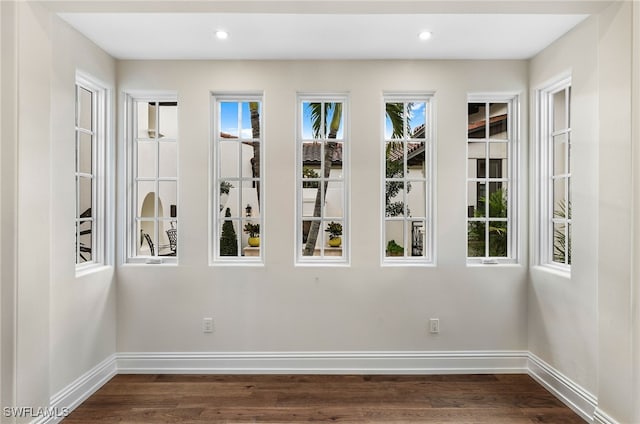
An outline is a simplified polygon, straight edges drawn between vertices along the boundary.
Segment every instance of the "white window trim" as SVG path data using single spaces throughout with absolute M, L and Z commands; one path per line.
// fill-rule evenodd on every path
M 537 185 L 535 192 L 536 198 L 535 217 L 536 215 L 536 252 L 535 263 L 542 268 L 569 277 L 571 273 L 571 265 L 558 263 L 553 261 L 553 228 L 551 221 L 553 214 L 553 190 L 551 180 L 552 173 L 551 169 L 553 159 L 550 146 L 553 141 L 550 130 L 553 118 L 553 110 L 550 104 L 552 95 L 572 86 L 572 79 L 571 74 L 564 74 L 545 84 L 536 90 L 536 132 L 535 170 L 536 176 L 535 181 Z M 564 106 L 569 108 L 567 116 L 571 125 L 570 109 L 571 97 Z M 571 126 L 569 126 L 567 133 L 571 135 Z M 571 181 L 571 173 L 569 173 L 569 184 Z M 571 145 L 571 136 L 568 141 Z
M 507 187 L 507 208 L 508 212 L 507 221 L 508 234 L 507 241 L 507 257 L 469 257 L 467 252 L 466 262 L 468 266 L 484 266 L 511 265 L 520 263 L 520 228 L 519 223 L 520 211 L 520 145 L 521 141 L 520 130 L 520 95 L 516 93 L 473 93 L 468 95 L 467 103 L 507 103 L 509 116 L 508 131 L 511 137 L 508 142 L 508 175 L 506 179 Z M 467 188 L 469 183 L 468 167 L 466 166 L 466 182 Z M 465 235 L 467 232 L 469 219 L 465 217 Z M 465 161 L 468 161 L 468 140 L 467 138 Z M 465 249 L 468 253 L 468 236 L 466 236 Z M 468 195 L 466 187 L 465 192 L 465 204 L 467 204 Z
M 178 265 L 179 252 L 176 256 L 137 256 L 135 245 L 137 241 L 135 191 L 136 191 L 137 165 L 136 145 L 137 123 L 136 110 L 134 106 L 135 102 L 179 102 L 176 92 L 130 92 L 125 94 L 125 126 L 126 192 L 126 215 L 125 228 L 126 234 L 123 238 L 126 244 L 124 249 L 125 255 L 125 263 L 147 265 Z M 177 163 L 176 167 L 178 177 L 175 178 L 177 183 L 176 203 L 179 212 L 180 201 L 179 178 L 180 173 L 178 156 L 180 148 L 178 144 Z M 176 228 L 180 238 L 180 217 L 178 216 Z M 177 140 L 179 143 L 179 133 Z
M 294 256 L 294 266 L 350 266 L 351 237 L 350 226 L 350 147 L 351 143 L 350 130 L 350 109 L 349 94 L 344 92 L 332 93 L 318 93 L 298 92 L 296 99 L 296 134 L 295 138 L 296 150 L 295 180 L 296 184 L 295 211 L 296 217 L 295 221 L 294 242 L 295 249 Z M 343 209 L 343 230 L 342 257 L 324 256 L 302 256 L 303 247 L 302 240 L 303 203 L 302 174 L 303 170 L 302 157 L 302 113 L 302 102 L 334 102 L 343 104 L 343 149 L 342 153 Z M 320 246 L 322 252 L 325 247 Z
M 210 185 L 209 194 L 210 198 L 209 205 L 210 238 L 209 251 L 210 265 L 219 266 L 264 266 L 265 250 L 265 206 L 266 202 L 265 195 L 265 147 L 264 142 L 265 138 L 264 121 L 264 93 L 211 92 L 211 133 L 209 177 Z M 260 145 L 260 222 L 260 256 L 243 256 L 239 255 L 235 257 L 220 256 L 220 240 L 219 236 L 220 206 L 217 188 L 221 180 L 218 174 L 218 159 L 219 153 L 218 149 L 219 133 L 218 123 L 219 111 L 219 103 L 224 101 L 233 102 L 248 102 L 255 101 L 260 102 L 260 137 L 258 141 Z M 241 235 L 242 229 L 238 228 Z
M 436 243 L 435 224 L 435 191 L 436 163 L 434 159 L 436 154 L 435 125 L 435 92 L 389 93 L 383 93 L 381 112 L 381 138 L 380 173 L 381 177 L 380 192 L 381 217 L 380 236 L 381 243 L 380 250 L 380 260 L 381 266 L 426 266 L 431 267 L 436 265 L 436 254 L 435 247 Z M 427 108 L 425 141 L 425 158 L 427 170 L 425 178 L 425 230 L 426 234 L 425 243 L 426 255 L 422 257 L 403 256 L 399 257 L 386 257 L 386 250 L 385 235 L 386 223 L 386 143 L 385 132 L 386 110 L 386 104 L 394 102 L 402 103 L 411 102 L 425 102 Z M 404 217 L 398 220 L 406 221 L 410 219 Z M 405 240 L 410 240 L 406 233 Z
M 95 126 L 92 139 L 92 237 L 92 261 L 75 264 L 76 277 L 106 266 L 110 258 L 107 253 L 107 248 L 110 244 L 106 237 L 108 221 L 107 206 L 108 186 L 107 165 L 108 153 L 107 148 L 108 126 L 107 89 L 104 84 L 91 76 L 80 71 L 76 71 L 75 83 L 74 88 L 76 96 L 75 100 L 76 110 L 78 102 L 78 92 L 81 87 L 93 93 L 92 99 L 93 119 Z M 76 144 L 78 130 L 74 122 L 74 139 Z M 74 176 L 79 174 L 78 163 L 76 162 Z M 76 200 L 79 195 L 77 185 L 75 192 Z M 78 223 L 77 210 L 75 219 Z

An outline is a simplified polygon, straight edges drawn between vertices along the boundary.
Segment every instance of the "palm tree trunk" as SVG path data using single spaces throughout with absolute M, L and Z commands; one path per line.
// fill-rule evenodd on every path
M 313 256 L 320 229 L 321 221 L 312 221 L 303 252 L 303 256 Z M 324 169 L 323 174 L 325 179 L 330 177 L 331 168 L 334 154 L 337 144 L 335 141 L 326 141 L 324 151 Z M 342 112 L 342 104 L 336 102 L 330 127 L 330 131 L 327 138 L 331 140 L 335 140 L 341 124 Z M 320 217 L 323 204 L 323 193 L 326 193 L 328 182 L 325 181 L 322 185 L 318 185 L 314 208 L 314 217 Z

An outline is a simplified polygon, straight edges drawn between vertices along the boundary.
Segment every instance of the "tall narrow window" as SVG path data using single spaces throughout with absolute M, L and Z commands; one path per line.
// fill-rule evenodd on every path
M 431 113 L 431 95 L 409 96 L 386 96 L 384 104 L 384 170 L 383 187 L 384 191 L 383 264 L 426 264 L 433 263 L 433 249 L 432 186 L 433 175 L 432 164 L 433 149 Z
M 263 154 L 262 117 L 262 97 L 258 95 L 245 95 L 239 96 L 213 94 L 213 133 L 212 200 L 213 243 L 214 263 L 263 263 L 263 246 L 262 233 L 264 209 L 262 158 Z
M 541 199 L 540 203 L 541 227 L 541 263 L 554 265 L 569 270 L 571 263 L 571 164 L 570 158 L 571 142 L 570 107 L 571 103 L 571 78 L 566 78 L 539 92 L 540 118 L 540 153 Z
M 347 200 L 348 166 L 347 96 L 318 95 L 298 95 L 297 156 L 297 264 L 320 263 L 347 263 L 349 242 Z
M 517 120 L 516 97 L 470 96 L 468 101 L 467 142 L 467 254 L 469 263 L 491 263 L 512 262 L 517 259 L 516 226 L 516 185 L 514 181 L 517 159 L 517 137 L 516 124 Z
M 177 116 L 178 108 L 176 98 L 172 97 L 130 98 L 130 119 L 131 153 L 130 157 L 131 181 L 129 245 L 129 260 L 135 262 L 158 263 L 175 263 L 178 250 L 177 240 L 178 236 L 178 124 Z
M 76 230 L 76 265 L 81 268 L 93 264 L 103 263 L 104 236 L 104 204 L 105 180 L 102 172 L 104 165 L 105 115 L 105 90 L 85 77 L 79 75 L 76 80 L 75 95 L 76 110 L 75 119 L 75 152 L 76 212 L 75 216 Z

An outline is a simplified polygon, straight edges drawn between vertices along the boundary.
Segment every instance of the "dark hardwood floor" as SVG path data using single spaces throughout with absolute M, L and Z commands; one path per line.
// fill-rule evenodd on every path
M 388 423 L 484 423 L 488 424 L 551 423 L 584 423 L 583 420 L 527 375 L 425 375 L 403 376 L 378 375 L 372 376 L 278 375 L 118 375 L 82 404 L 64 420 L 63 424 L 84 423 L 217 423 L 221 422 L 244 423 L 260 422 L 277 423 L 310 422 Z

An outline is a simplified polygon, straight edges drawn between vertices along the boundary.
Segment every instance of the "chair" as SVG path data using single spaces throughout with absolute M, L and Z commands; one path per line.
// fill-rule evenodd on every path
M 169 241 L 169 245 L 170 249 L 173 253 L 173 255 L 176 255 L 177 251 L 177 229 L 173 228 L 166 230 L 166 233 L 168 237 Z
M 151 256 L 155 256 L 155 253 L 154 244 L 149 234 L 146 233 L 142 231 L 141 232 L 142 237 L 141 242 L 141 247 L 144 239 L 144 241 L 146 241 L 149 247 Z

